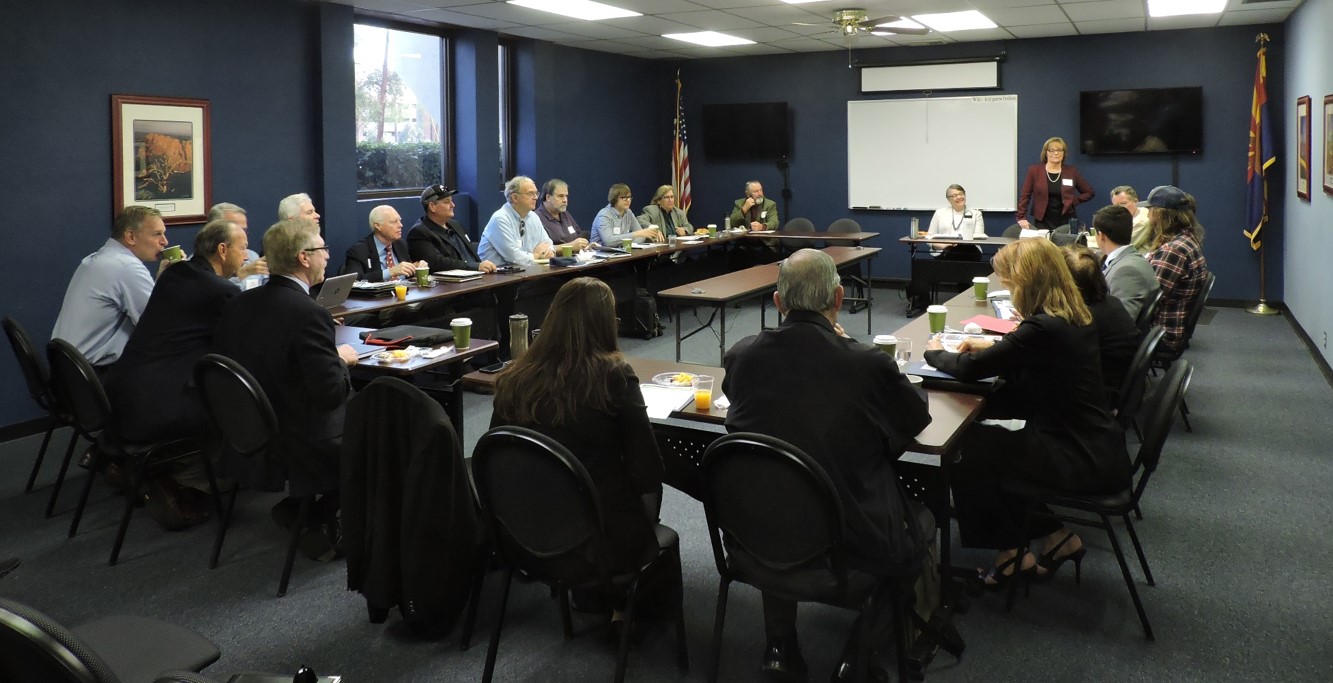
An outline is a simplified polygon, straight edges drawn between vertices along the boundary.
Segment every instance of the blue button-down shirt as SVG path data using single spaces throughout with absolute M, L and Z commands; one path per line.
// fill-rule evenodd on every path
M 52 335 L 70 343 L 95 366 L 107 365 L 118 360 L 150 297 L 154 281 L 147 268 L 129 248 L 115 239 L 109 239 L 100 249 L 82 260 L 69 283 Z
M 544 242 L 549 241 L 542 223 L 534 213 L 530 212 L 524 217 L 520 217 L 511 203 L 506 203 L 493 214 L 484 229 L 479 245 L 479 254 L 483 260 L 488 260 L 498 265 L 511 265 L 528 266 L 534 263 L 533 250 Z

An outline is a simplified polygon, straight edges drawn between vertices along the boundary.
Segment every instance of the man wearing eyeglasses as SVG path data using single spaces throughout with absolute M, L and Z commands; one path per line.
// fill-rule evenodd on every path
M 267 284 L 236 295 L 226 306 L 215 330 L 214 349 L 245 367 L 262 386 L 278 418 L 279 434 L 267 458 L 232 458 L 231 468 L 243 482 L 260 490 L 281 490 L 285 479 L 293 497 L 324 494 L 316 507 L 316 522 L 302 533 L 301 548 L 306 555 L 325 562 L 339 555 L 337 520 L 338 461 L 343 429 L 345 403 L 351 391 L 348 367 L 357 363 L 357 353 L 348 345 L 335 345 L 334 321 L 326 309 L 308 296 L 311 287 L 322 282 L 330 255 L 315 223 L 307 219 L 282 220 L 264 233 L 263 244 L 271 276 Z M 274 519 L 287 526 L 292 521 L 295 506 L 290 498 L 274 508 Z
M 492 215 L 483 232 L 478 252 L 483 259 L 499 264 L 525 266 L 532 265 L 536 259 L 549 259 L 554 252 L 543 225 L 534 212 L 537 204 L 538 193 L 534 180 L 524 176 L 517 176 L 506 183 L 504 190 L 509 201 Z

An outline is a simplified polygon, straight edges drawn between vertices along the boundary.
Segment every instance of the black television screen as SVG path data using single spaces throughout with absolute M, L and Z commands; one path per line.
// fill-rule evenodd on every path
M 1182 87 L 1177 88 L 1089 91 L 1080 92 L 1080 148 L 1084 154 L 1198 153 L 1202 151 L 1202 87 Z
M 782 102 L 762 103 L 720 104 L 704 105 L 702 113 L 704 152 L 708 160 L 779 160 L 789 155 L 788 114 L 787 103 Z

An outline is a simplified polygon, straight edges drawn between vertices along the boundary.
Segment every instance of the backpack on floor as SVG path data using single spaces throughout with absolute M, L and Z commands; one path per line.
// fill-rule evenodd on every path
M 624 336 L 640 337 L 646 340 L 661 336 L 663 332 L 663 327 L 660 321 L 655 297 L 644 288 L 636 288 L 634 298 L 617 305 L 617 314 L 620 320 L 619 335 Z

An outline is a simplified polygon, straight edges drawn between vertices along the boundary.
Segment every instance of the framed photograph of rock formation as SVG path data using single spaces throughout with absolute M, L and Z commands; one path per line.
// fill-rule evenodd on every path
M 138 204 L 159 209 L 167 225 L 199 223 L 204 221 L 211 202 L 211 157 L 209 100 L 112 94 L 113 180 L 114 212 L 117 216 L 126 206 Z

